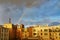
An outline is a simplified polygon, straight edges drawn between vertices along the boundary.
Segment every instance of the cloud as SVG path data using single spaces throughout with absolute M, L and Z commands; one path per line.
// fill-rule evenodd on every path
M 29 7 L 38 6 L 42 4 L 48 0 L 27 0 L 26 2 L 26 6 Z
M 50 0 L 50 1 L 49 0 L 4 0 L 4 1 L 3 0 L 0 0 L 0 17 L 1 19 L 0 19 L 0 23 L 7 23 L 8 22 L 8 19 L 10 17 L 12 18 L 12 22 L 16 24 L 18 21 L 19 23 L 23 23 L 23 24 L 45 24 L 45 23 L 50 23 L 52 21 L 52 18 L 53 18 L 59 15 L 60 16 L 59 14 L 60 13 L 59 10 L 60 10 L 59 8 L 59 3 L 58 3 L 58 0 Z M 23 13 L 24 15 L 22 15 Z M 24 13 L 25 13 L 25 14 Z M 51 19 L 50 18 L 51 18 Z
M 9 3 L 13 5 L 16 4 L 14 5 L 20 6 L 24 4 L 28 7 L 30 6 L 34 6 L 39 5 L 47 1 L 48 0 L 0 0 L 1 5 L 2 4 L 5 3 L 5 4 Z
M 0 9 L 1 9 L 0 14 L 3 15 L 1 16 L 2 23 L 8 23 L 8 19 L 9 17 L 13 17 L 13 19 L 15 19 L 15 17 L 12 16 L 16 16 L 17 13 L 17 15 L 20 14 L 20 17 L 21 17 L 21 15 L 22 14 L 21 11 L 22 9 L 20 9 L 21 7 L 23 8 L 22 6 L 24 6 L 24 7 L 33 7 L 33 6 L 36 6 L 39 5 L 39 4 L 44 2 L 44 0 L 0 0 Z M 20 11 L 20 12 L 19 11 Z M 18 12 L 19 12 L 19 13 Z M 19 18 L 19 17 L 18 18 Z M 18 20 L 18 19 L 17 19 Z
M 9 22 L 9 18 L 12 18 L 12 22 L 15 23 L 21 15 L 21 8 L 17 7 L 16 5 L 11 5 L 11 4 L 0 4 L 0 24 L 8 23 Z M 15 18 L 17 18 L 15 19 Z M 16 17 L 17 16 L 17 17 Z M 17 19 L 17 20 L 16 19 Z
M 51 23 L 52 21 L 54 21 L 52 18 L 56 17 L 56 16 L 58 16 L 60 12 L 58 11 L 59 10 L 59 7 L 57 6 L 58 0 L 56 0 L 54 1 L 54 0 L 51 0 L 48 2 L 42 5 L 38 9 L 37 8 L 31 7 L 31 8 L 27 8 L 24 10 L 24 13 L 26 13 L 26 15 L 23 17 L 24 20 L 26 18 L 29 19 L 30 21 L 27 20 L 28 22 L 25 21 L 23 20 L 25 23 L 29 24 L 30 23 L 30 24 L 48 24 Z M 30 19 L 34 19 L 37 20 L 37 22 L 35 21 L 35 22 L 31 22 L 31 20 Z M 38 22 L 39 19 L 40 21 Z M 42 19 L 42 21 L 40 19 Z M 26 10 L 27 9 L 27 10 Z M 50 18 L 51 18 L 51 19 Z M 34 20 L 33 20 L 34 21 Z

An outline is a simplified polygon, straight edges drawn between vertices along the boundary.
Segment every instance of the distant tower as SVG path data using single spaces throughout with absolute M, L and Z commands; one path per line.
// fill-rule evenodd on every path
M 9 18 L 9 23 L 11 23 L 11 18 Z

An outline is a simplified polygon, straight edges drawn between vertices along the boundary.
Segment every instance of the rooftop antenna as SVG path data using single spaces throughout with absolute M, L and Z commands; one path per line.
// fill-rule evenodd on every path
M 9 23 L 11 23 L 11 18 L 9 18 Z

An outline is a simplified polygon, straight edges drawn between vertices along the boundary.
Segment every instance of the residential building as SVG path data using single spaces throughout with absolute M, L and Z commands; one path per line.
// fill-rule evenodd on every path
M 47 26 L 44 27 L 43 25 L 41 28 L 40 26 L 40 30 L 39 34 L 41 39 L 44 40 L 49 40 L 49 27 Z
M 33 35 L 33 26 L 29 26 L 31 27 L 27 27 L 27 31 L 29 32 L 29 37 L 32 37 Z
M 9 40 L 9 29 L 8 28 L 4 28 L 2 25 L 0 28 L 0 40 Z
M 35 25 L 32 30 L 33 35 L 32 33 L 33 37 L 38 37 L 39 36 L 40 26 L 39 25 Z

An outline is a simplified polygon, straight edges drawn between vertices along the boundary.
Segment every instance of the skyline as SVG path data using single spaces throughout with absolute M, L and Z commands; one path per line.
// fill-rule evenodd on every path
M 40 0 L 37 1 L 32 1 L 32 4 L 31 3 L 28 4 L 27 2 L 24 2 L 24 0 L 23 0 L 23 3 L 20 5 L 19 1 L 18 3 L 10 3 L 10 2 L 7 2 L 7 3 L 6 2 L 5 3 L 4 2 L 0 4 L 0 24 L 7 23 L 8 22 L 8 18 L 10 17 L 12 21 L 12 23 L 16 24 L 18 22 L 21 24 L 21 23 L 26 25 L 34 25 L 34 24 L 48 24 L 52 22 L 60 22 L 60 19 L 59 18 L 60 18 L 60 14 L 59 13 L 60 13 L 60 1 L 59 0 L 43 0 L 43 1 L 41 1 L 42 3 L 40 3 Z M 22 14 L 24 15 L 22 16 Z M 23 17 L 21 18 L 21 16 Z M 27 3 L 25 4 L 25 3 Z M 29 5 L 29 4 L 31 4 Z M 20 21 L 19 20 L 20 19 Z M 8 3 L 8 4 L 7 3 Z M 18 4 L 18 5 L 17 5 Z M 33 5 L 32 4 L 33 4 Z

